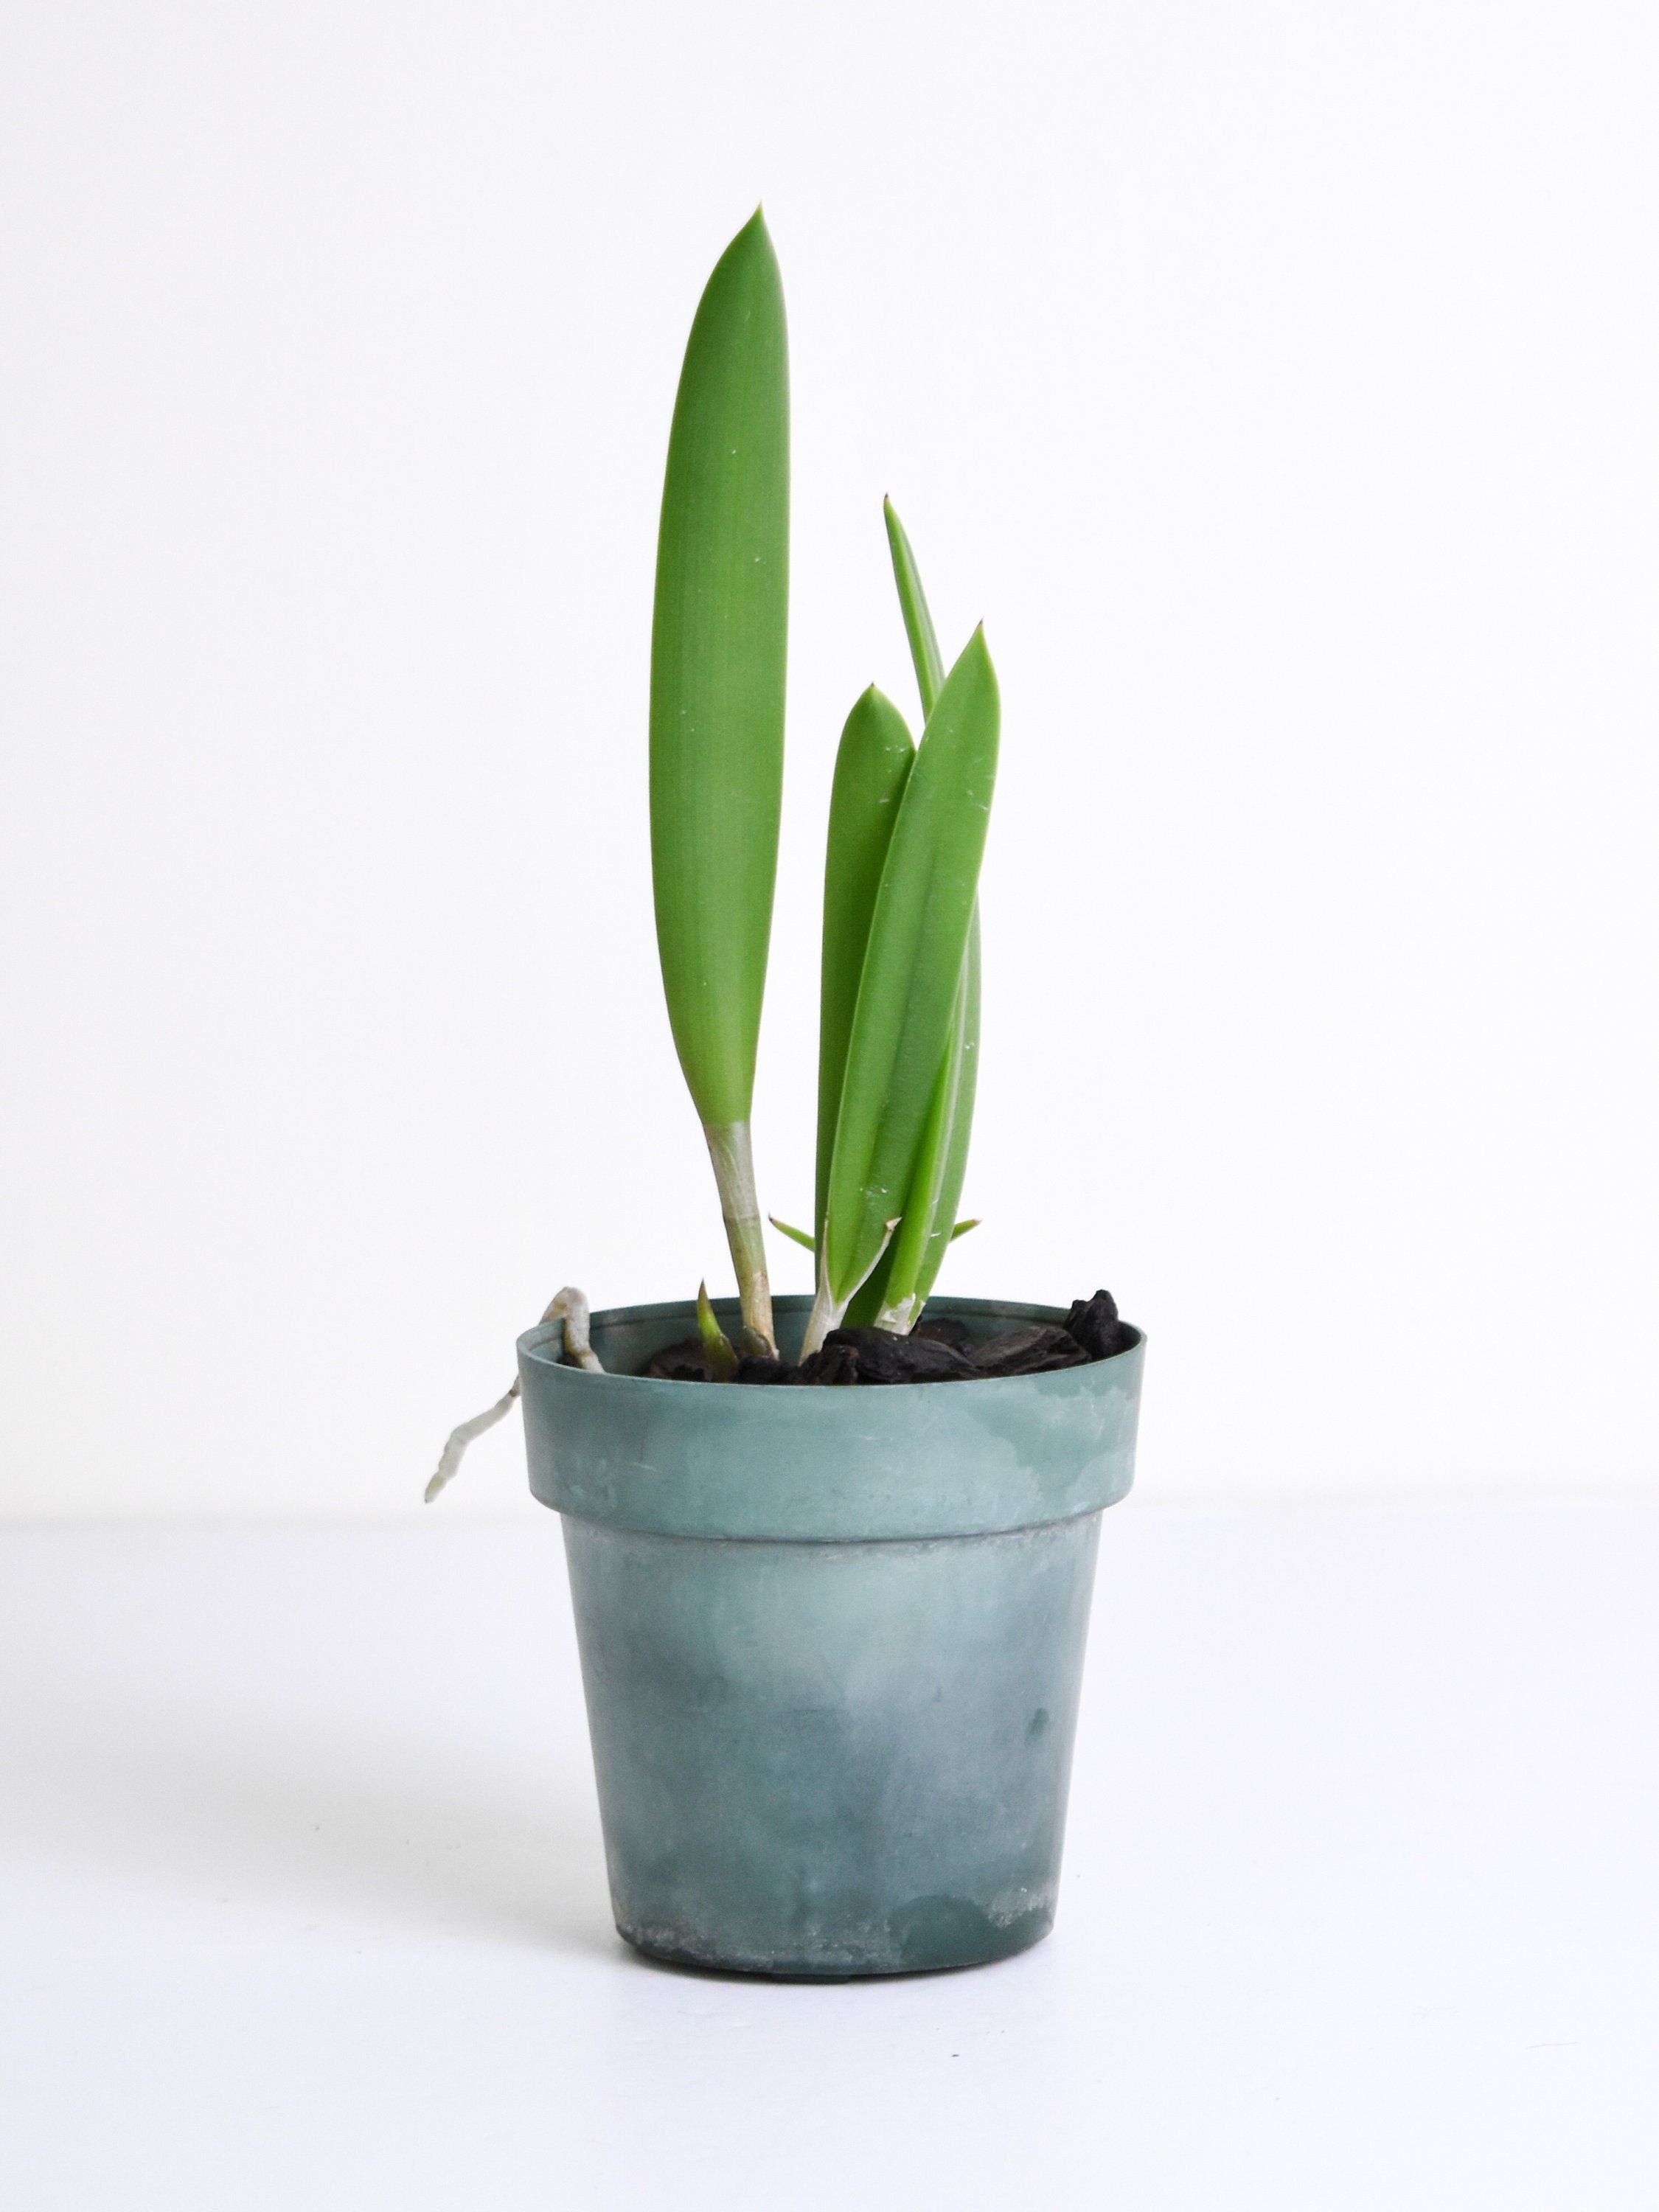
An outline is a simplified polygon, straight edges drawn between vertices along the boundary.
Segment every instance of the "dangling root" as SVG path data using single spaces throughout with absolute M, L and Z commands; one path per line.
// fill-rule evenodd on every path
M 442 1450 L 439 1465 L 424 1491 L 424 1503 L 432 1503 L 456 1474 L 467 1448 L 480 1436 L 504 1419 L 520 1394 L 520 1384 L 516 1378 L 508 1391 L 490 1407 L 457 1426 L 451 1433 Z
M 426 1487 L 423 1502 L 432 1503 L 457 1474 L 467 1449 L 476 1439 L 506 1417 L 520 1394 L 520 1383 L 516 1377 L 507 1392 L 491 1407 L 454 1428 L 446 1442 L 437 1469 Z M 583 1291 L 567 1285 L 553 1298 L 542 1316 L 542 1323 L 562 1322 L 565 1354 L 588 1371 L 604 1372 L 601 1363 L 592 1348 L 589 1333 L 589 1304 Z

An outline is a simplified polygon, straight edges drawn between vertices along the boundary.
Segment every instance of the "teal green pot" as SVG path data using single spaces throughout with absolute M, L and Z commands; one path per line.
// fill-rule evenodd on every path
M 1028 1948 L 1053 1926 L 1100 1514 L 1130 1489 L 1145 1342 L 1091 1365 L 1021 1378 L 856 1389 L 720 1387 L 644 1378 L 638 1371 L 653 1352 L 695 1331 L 690 1303 L 618 1309 L 592 1319 L 603 1376 L 560 1364 L 562 1323 L 529 1331 L 518 1347 L 532 1491 L 562 1516 L 615 1916 L 621 1935 L 645 1953 L 684 1965 L 777 1976 L 837 1978 L 979 1965 Z M 980 1333 L 1064 1316 L 1050 1308 L 945 1297 L 929 1306 Z M 776 1304 L 781 1346 L 798 1350 L 810 1300 L 787 1297 Z M 734 1333 L 736 1302 L 715 1309 Z

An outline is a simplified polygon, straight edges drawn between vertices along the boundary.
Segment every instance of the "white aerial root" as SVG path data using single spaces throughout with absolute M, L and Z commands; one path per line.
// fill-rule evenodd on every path
M 456 1474 L 467 1448 L 483 1433 L 504 1419 L 520 1394 L 520 1384 L 516 1378 L 508 1391 L 490 1407 L 457 1426 L 449 1435 L 442 1451 L 438 1467 L 425 1489 L 424 1502 L 432 1503 Z
M 566 1286 L 558 1292 L 542 1316 L 542 1325 L 556 1320 L 562 1321 L 565 1353 L 580 1366 L 591 1372 L 604 1372 L 602 1364 L 592 1348 L 589 1330 L 590 1305 L 585 1292 L 574 1286 Z
M 432 1503 L 456 1474 L 469 1445 L 506 1417 L 520 1394 L 520 1383 L 516 1377 L 507 1392 L 490 1407 L 457 1426 L 447 1439 L 437 1468 L 424 1492 L 424 1502 Z M 554 1321 L 562 1322 L 565 1353 L 582 1368 L 593 1372 L 605 1371 L 592 1347 L 589 1333 L 589 1304 L 584 1291 L 568 1285 L 558 1292 L 542 1316 L 543 1325 Z

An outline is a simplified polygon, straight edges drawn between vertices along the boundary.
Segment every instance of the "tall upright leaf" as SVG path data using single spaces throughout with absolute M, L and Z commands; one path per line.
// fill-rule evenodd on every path
M 954 1234 L 969 1152 L 978 1064 L 981 989 L 979 921 L 975 906 L 949 1042 L 934 1089 L 903 1215 L 882 1263 L 854 1302 L 848 1318 L 856 1325 L 872 1285 L 878 1290 L 869 1318 L 876 1326 L 906 1334 L 920 1316 Z
M 765 1344 L 772 1344 L 770 1300 L 750 1152 L 749 1124 L 774 893 L 781 784 L 787 599 L 788 411 L 787 336 L 781 276 L 759 210 L 721 256 L 702 295 L 688 343 L 671 430 L 659 532 L 652 653 L 650 809 L 657 933 L 665 996 L 677 1050 L 710 1147 L 746 1324 Z
M 847 1054 L 871 924 L 884 866 L 915 749 L 898 708 L 872 684 L 856 702 L 843 727 L 836 762 L 827 836 L 822 939 L 815 1238 L 821 1238 Z
M 884 498 L 884 515 L 898 594 L 922 703 L 924 720 L 931 714 L 944 680 L 945 671 L 933 620 L 910 542 L 890 498 Z
M 849 1305 L 846 1318 L 851 1325 L 878 1325 L 904 1334 L 919 1316 L 953 1236 L 971 1134 L 979 1040 L 980 1004 L 979 921 L 975 907 L 958 1005 L 933 1092 L 915 1170 L 901 1222 L 889 1246 Z M 883 505 L 894 574 L 925 715 L 931 713 L 943 681 L 943 667 L 934 625 L 911 544 L 890 498 Z
M 809 1346 L 836 1322 L 875 1263 L 903 1211 L 958 1001 L 994 781 L 1000 720 L 998 685 L 981 630 L 976 630 L 950 673 L 935 704 L 905 788 L 877 897 L 849 1042 L 820 1249 L 818 1295 L 808 1334 Z

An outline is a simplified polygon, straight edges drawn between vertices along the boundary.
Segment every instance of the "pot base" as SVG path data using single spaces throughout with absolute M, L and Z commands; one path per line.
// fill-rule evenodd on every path
M 1052 1906 L 1034 1908 L 1000 1925 L 969 1900 L 943 1897 L 920 1899 L 896 1920 L 884 1942 L 856 1960 L 812 1958 L 766 1959 L 708 1953 L 666 1937 L 618 1926 L 617 1933 L 644 1957 L 682 1969 L 791 1981 L 838 1981 L 957 1971 L 999 1962 L 1034 1947 L 1051 1932 L 1054 1917 Z

